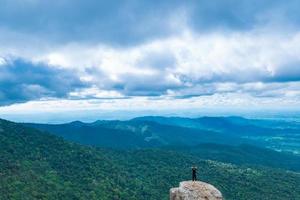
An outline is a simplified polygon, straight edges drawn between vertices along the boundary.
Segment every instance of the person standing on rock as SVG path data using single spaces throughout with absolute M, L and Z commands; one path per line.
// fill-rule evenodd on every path
M 192 181 L 197 181 L 197 168 L 198 167 L 194 166 L 192 168 Z

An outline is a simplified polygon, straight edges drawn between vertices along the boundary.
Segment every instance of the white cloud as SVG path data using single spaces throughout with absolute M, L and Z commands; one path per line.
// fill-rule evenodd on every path
M 6 64 L 6 63 L 5 59 L 0 57 L 0 66 Z
M 95 67 L 105 73 L 106 75 L 118 77 L 124 74 L 131 74 L 139 76 L 154 74 L 158 70 L 163 73 L 185 75 L 189 79 L 197 81 L 205 81 L 213 79 L 225 79 L 244 82 L 252 81 L 279 75 L 283 72 L 286 65 L 300 62 L 300 32 L 295 32 L 286 36 L 284 33 L 261 33 L 257 30 L 250 32 L 241 32 L 206 34 L 197 34 L 187 31 L 180 35 L 165 39 L 152 41 L 147 43 L 132 47 L 124 48 L 116 48 L 100 45 L 92 45 L 70 44 L 61 46 L 57 46 L 35 55 L 27 53 L 19 52 L 19 56 L 29 60 L 46 62 L 56 66 L 76 68 L 83 71 L 84 68 Z M 141 66 L 141 62 L 145 59 L 143 55 L 148 55 L 147 59 L 161 54 L 163 56 L 168 54 L 174 58 L 175 66 L 162 66 L 158 69 L 149 65 L 145 67 Z
M 74 92 L 70 92 L 70 97 L 76 99 L 86 99 L 90 98 L 101 99 L 111 99 L 124 98 L 124 95 L 116 91 L 112 91 L 100 90 L 98 87 L 94 86 L 90 88 L 86 88 L 75 91 Z
M 96 112 L 105 111 L 115 111 L 124 110 L 128 111 L 153 110 L 158 110 L 162 111 L 167 110 L 172 111 L 192 110 L 201 112 L 202 110 L 206 110 L 212 108 L 233 108 L 238 110 L 241 109 L 273 109 L 275 104 L 277 108 L 293 108 L 300 105 L 299 101 L 300 93 L 294 90 L 293 94 L 288 93 L 288 95 L 281 97 L 254 97 L 248 94 L 239 94 L 233 93 L 215 94 L 208 96 L 202 96 L 180 99 L 175 99 L 166 97 L 162 98 L 136 97 L 125 99 L 103 99 L 81 100 L 61 100 L 57 99 L 49 100 L 33 101 L 25 103 L 2 107 L 0 109 L 0 114 L 8 114 L 15 113 L 13 114 L 28 113 L 50 113 L 71 112 L 82 111 L 80 112 L 92 111 Z
M 261 98 L 281 99 L 277 103 L 283 101 L 299 105 L 295 99 L 299 99 L 300 61 L 300 32 L 279 32 L 275 33 L 264 29 L 257 29 L 246 32 L 218 32 L 206 34 L 197 34 L 185 28 L 182 33 L 168 38 L 158 39 L 134 46 L 120 48 L 101 44 L 91 44 L 75 43 L 50 45 L 45 42 L 33 42 L 31 48 L 22 48 L 17 45 L 24 45 L 24 41 L 19 44 L 6 42 L 0 53 L 0 57 L 5 58 L 17 57 L 34 62 L 42 62 L 54 67 L 75 69 L 80 75 L 80 79 L 89 82 L 93 86 L 88 89 L 77 90 L 70 92 L 69 98 L 83 99 L 104 98 L 112 99 L 117 98 L 115 102 L 96 101 L 101 108 L 119 108 L 115 104 L 130 108 L 134 104 L 136 108 L 149 108 L 157 109 L 157 106 L 170 108 L 171 102 L 176 102 L 176 106 L 187 104 L 191 107 L 203 106 L 208 102 L 215 102 L 215 106 L 229 101 L 230 106 L 246 104 L 253 101 L 263 105 L 264 100 L 257 100 Z M 153 95 L 163 98 L 183 98 L 175 100 L 159 100 L 152 101 L 145 97 L 139 97 L 147 99 L 142 101 L 137 97 L 126 100 L 118 100 L 129 96 L 151 96 Z M 194 96 L 202 96 L 197 104 L 185 99 Z M 69 105 L 68 100 L 60 101 Z M 28 43 L 35 40 L 29 38 Z M 89 101 L 84 101 L 90 106 Z M 15 108 L 21 108 L 19 104 Z

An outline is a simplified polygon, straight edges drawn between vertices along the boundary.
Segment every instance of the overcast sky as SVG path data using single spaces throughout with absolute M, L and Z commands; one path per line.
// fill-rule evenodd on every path
M 242 110 L 300 110 L 300 0 L 186 0 L 151 0 L 147 1 L 137 0 L 109 0 L 105 1 L 91 0 L 0 0 L 0 116 L 19 116 L 18 120 L 36 120 L 37 115 L 54 116 L 58 113 L 67 117 L 71 111 L 76 112 L 79 119 L 84 114 L 99 117 L 103 113 L 114 113 L 114 115 L 126 116 L 126 111 L 148 114 L 171 113 L 175 114 L 188 112 L 199 113 L 210 110 L 226 112 Z M 35 113 L 35 117 L 27 118 Z

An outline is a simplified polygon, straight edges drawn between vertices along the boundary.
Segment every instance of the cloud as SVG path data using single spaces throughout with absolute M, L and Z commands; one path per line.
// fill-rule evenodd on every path
M 241 99 L 237 96 L 248 98 L 275 98 L 289 102 L 299 98 L 300 65 L 300 15 L 297 11 L 300 2 L 293 0 L 286 2 L 274 0 L 258 1 L 241 0 L 223 1 L 213 0 L 167 1 L 120 1 L 116 0 L 110 1 L 77 1 L 63 0 L 58 2 L 30 0 L 0 0 L 1 5 L 0 10 L 0 105 L 7 105 L 15 103 L 56 98 L 63 100 L 95 100 L 138 101 L 142 98 L 153 99 L 171 99 L 188 103 L 183 99 L 199 99 L 223 97 Z M 238 100 L 232 102 L 249 102 Z
M 235 31 L 247 31 L 270 24 L 274 27 L 278 26 L 278 30 L 282 29 L 282 25 L 294 27 L 299 29 L 300 25 L 300 15 L 297 9 L 300 5 L 299 1 L 295 0 L 289 0 L 284 2 L 279 0 L 267 0 L 263 1 L 259 0 L 233 0 L 229 1 L 211 0 L 194 0 L 182 1 L 178 0 L 146 1 L 142 1 L 130 0 L 126 1 L 116 0 L 105 1 L 87 0 L 64 0 L 57 2 L 46 0 L 42 1 L 32 0 L 1 0 L 0 15 L 1 27 L 11 32 L 16 32 L 21 34 L 25 38 L 31 36 L 56 43 L 68 43 L 72 42 L 99 43 L 118 46 L 131 46 L 143 43 L 160 38 L 166 38 L 181 32 L 182 24 L 188 26 L 192 31 L 200 33 L 213 32 L 218 30 Z
M 300 60 L 297 60 L 293 59 L 291 60 L 279 67 L 277 69 L 273 74 L 272 77 L 267 78 L 268 81 L 281 82 L 296 81 L 300 81 Z
M 55 2 L 48 0 L 43 1 L 29 0 L 22 1 L 18 0 L 9 1 L 7 0 L 1 0 L 0 16 L 1 26 L 9 30 L 37 37 L 54 42 L 66 43 L 74 41 L 93 42 L 98 42 L 117 45 L 127 45 L 169 35 L 175 31 L 169 23 L 169 19 L 178 6 L 178 1 L 139 1 L 131 0 L 127 1 L 115 0 L 107 1 L 85 0 L 79 0 L 75 1 L 69 0 L 63 0 L 59 2 Z M 158 16 L 165 16 L 162 18 Z
M 2 63 L 0 67 L 0 106 L 6 105 L 34 100 L 50 98 L 65 98 L 69 96 L 69 92 L 88 86 L 83 82 L 71 70 L 69 70 L 52 67 L 42 63 L 33 63 L 19 59 L 15 60 L 5 60 L 5 63 Z
M 139 97 L 124 99 L 96 99 L 74 100 L 69 100 L 65 99 L 61 100 L 54 100 L 32 101 L 25 103 L 4 107 L 0 107 L 1 116 L 8 116 L 18 118 L 18 121 L 38 121 L 41 119 L 31 115 L 41 116 L 42 115 L 49 117 L 51 115 L 54 120 L 58 117 L 65 117 L 64 121 L 70 121 L 70 117 L 75 120 L 84 116 L 85 117 L 90 118 L 89 121 L 105 118 L 103 113 L 109 113 L 115 119 L 120 119 L 120 115 L 129 117 L 132 113 L 138 112 L 142 115 L 147 115 L 155 111 L 155 115 L 161 115 L 163 112 L 173 116 L 179 114 L 186 116 L 186 114 L 193 113 L 193 116 L 198 116 L 209 111 L 215 111 L 215 114 L 220 115 L 220 113 L 228 114 L 231 111 L 237 111 L 236 114 L 240 111 L 253 112 L 251 117 L 261 114 L 267 110 L 284 111 L 289 110 L 295 112 L 299 112 L 300 101 L 299 100 L 299 92 L 297 98 L 296 96 L 287 98 L 282 96 L 272 97 L 255 97 L 248 94 L 225 93 L 223 94 L 215 94 L 208 96 L 196 96 L 188 98 L 182 98 L 178 99 L 170 98 L 155 98 Z M 24 114 L 31 117 L 30 119 L 22 117 Z
M 90 45 L 72 44 L 42 52 L 38 56 L 26 57 L 26 59 L 33 60 L 77 71 L 81 79 L 86 81 L 103 91 L 113 91 L 126 96 L 158 96 L 167 95 L 171 92 L 176 94 L 176 90 L 194 91 L 192 95 L 214 94 L 214 85 L 220 83 L 224 85 L 231 83 L 235 84 L 258 83 L 262 84 L 299 81 L 300 75 L 299 67 L 300 33 L 292 31 L 287 38 L 285 33 L 274 33 L 261 30 L 255 30 L 251 32 L 241 32 L 227 33 L 217 32 L 213 34 L 200 35 L 189 31 L 177 36 L 156 40 L 136 46 L 119 49 L 102 45 Z
M 26 90 L 35 90 L 47 97 L 54 97 L 79 99 L 92 98 L 128 98 L 138 96 L 163 96 L 177 98 L 187 98 L 198 96 L 231 93 L 247 93 L 254 96 L 269 96 L 277 94 L 284 95 L 282 91 L 278 93 L 274 92 L 270 94 L 270 85 L 278 85 L 291 82 L 298 82 L 300 78 L 300 61 L 299 57 L 300 49 L 300 33 L 296 32 L 289 33 L 289 37 L 284 33 L 280 32 L 274 33 L 259 29 L 253 31 L 228 33 L 218 32 L 207 34 L 197 34 L 187 29 L 182 34 L 164 39 L 159 39 L 131 47 L 117 48 L 99 44 L 90 45 L 75 43 L 45 49 L 38 52 L 39 48 L 34 45 L 29 49 L 22 49 L 18 48 L 12 53 L 6 53 L 10 50 L 2 50 L 4 58 L 11 54 L 34 63 L 43 63 L 52 74 L 50 69 L 57 70 L 58 66 L 62 72 L 56 71 L 57 74 L 67 72 L 74 74 L 80 81 L 88 84 L 85 88 L 80 85 L 73 84 L 71 88 L 61 93 L 58 83 L 54 93 L 44 91 L 40 88 L 29 88 Z M 54 83 L 54 88 L 57 81 L 53 79 L 48 81 Z M 248 89 L 247 85 L 253 86 L 252 90 Z M 68 92 L 72 92 L 72 96 L 68 96 Z M 287 94 L 290 88 L 286 87 Z M 263 87 L 255 87 L 260 84 Z M 36 69 L 33 64 L 33 70 Z M 34 92 L 26 92 L 34 94 Z

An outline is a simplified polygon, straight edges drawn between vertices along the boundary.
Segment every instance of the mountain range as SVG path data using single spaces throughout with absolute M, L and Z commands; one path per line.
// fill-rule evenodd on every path
M 167 117 L 159 117 L 152 116 L 148 117 L 141 117 L 126 121 L 107 121 L 101 120 L 90 123 L 84 123 L 79 121 L 63 124 L 23 124 L 38 129 L 42 131 L 46 131 L 62 137 L 68 140 L 87 145 L 118 148 L 135 148 L 156 147 L 170 145 L 196 145 L 204 143 L 210 143 L 234 145 L 249 144 L 257 146 L 270 148 L 274 150 L 291 152 L 296 153 L 300 153 L 300 124 L 295 122 L 278 121 L 270 120 L 256 120 L 239 117 L 206 117 L 191 119 L 193 118 Z
M 138 118 L 128 121 L 97 121 L 93 123 L 74 122 L 66 124 L 53 125 L 47 124 L 20 124 L 0 119 L 0 199 L 101 199 L 105 200 L 118 199 L 145 199 L 149 200 L 168 199 L 169 189 L 177 185 L 180 181 L 190 179 L 190 168 L 193 164 L 198 166 L 200 180 L 214 184 L 222 193 L 226 200 L 247 199 L 263 200 L 268 199 L 293 200 L 300 199 L 300 157 L 290 152 L 278 152 L 260 145 L 253 145 L 254 141 L 241 137 L 236 133 L 231 133 L 229 139 L 220 140 L 226 136 L 227 131 L 216 131 L 218 127 L 215 123 L 219 123 L 221 128 L 232 119 L 222 118 L 223 122 L 216 122 L 213 118 L 215 130 L 209 128 L 212 124 L 206 123 L 201 127 L 189 127 L 185 124 L 174 124 L 176 120 L 165 118 L 169 122 L 157 122 L 143 118 Z M 264 129 L 276 129 L 271 135 L 275 133 L 284 126 L 292 126 L 284 123 L 275 128 L 265 125 Z M 199 119 L 182 119 L 198 124 Z M 250 124 L 256 128 L 262 127 L 255 124 Z M 231 144 L 230 139 L 235 139 Z M 239 126 L 245 126 L 244 122 Z M 250 143 L 242 143 L 249 140 Z M 246 135 L 247 131 L 241 134 Z M 293 130 L 297 128 L 295 124 Z M 214 139 L 218 139 L 213 144 Z

